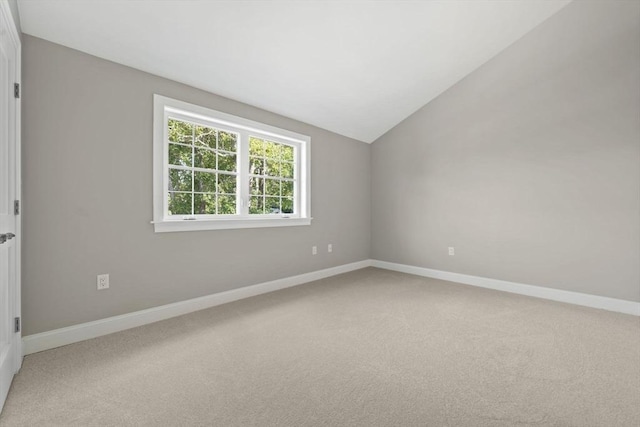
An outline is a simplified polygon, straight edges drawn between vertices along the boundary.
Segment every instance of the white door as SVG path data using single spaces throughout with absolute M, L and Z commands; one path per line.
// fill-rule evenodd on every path
M 15 85 L 19 80 L 20 44 L 7 3 L 3 0 L 0 4 L 0 411 L 4 403 L 13 377 L 21 365 L 20 333 L 15 321 L 20 316 L 19 263 L 20 219 L 16 212 L 14 203 L 18 199 L 20 182 L 19 143 L 19 101 L 16 97 Z

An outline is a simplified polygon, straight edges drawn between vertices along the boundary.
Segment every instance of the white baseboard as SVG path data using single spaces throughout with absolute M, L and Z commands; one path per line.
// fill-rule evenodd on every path
M 640 316 L 640 302 L 617 299 L 594 295 L 549 288 L 468 275 L 382 261 L 376 260 L 371 260 L 371 266 L 405 273 L 475 286 L 556 301 L 611 311 Z
M 267 282 L 139 311 L 27 336 L 22 339 L 22 346 L 24 355 L 30 354 L 140 326 L 246 298 L 267 293 L 371 266 L 411 274 L 540 298 L 628 314 L 640 316 L 640 303 L 636 302 L 524 284 L 443 271 L 376 260 L 361 261 Z
M 27 336 L 22 339 L 24 355 L 30 354 L 97 337 L 167 319 L 234 301 L 291 287 L 367 267 L 371 265 L 370 259 L 339 266 L 240 288 L 179 302 L 151 308 L 135 312 Z

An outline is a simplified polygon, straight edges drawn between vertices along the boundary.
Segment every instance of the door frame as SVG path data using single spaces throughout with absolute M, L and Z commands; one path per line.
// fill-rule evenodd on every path
M 15 198 L 20 203 L 19 208 L 19 213 L 15 216 L 16 226 L 16 235 L 14 243 L 15 247 L 15 285 L 12 311 L 16 317 L 20 317 L 20 323 L 22 324 L 21 305 L 21 273 L 22 239 L 22 185 L 21 178 L 22 174 L 21 153 L 21 99 L 22 95 L 21 74 L 21 40 L 7 0 L 0 0 L 0 17 L 5 23 L 16 54 L 15 61 L 15 83 L 19 85 L 19 95 L 15 100 Z M 20 326 L 20 331 L 14 334 L 15 362 L 14 373 L 18 372 L 22 365 L 23 354 L 22 345 L 22 325 Z

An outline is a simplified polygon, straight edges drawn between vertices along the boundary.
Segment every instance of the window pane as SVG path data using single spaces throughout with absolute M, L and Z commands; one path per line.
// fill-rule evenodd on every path
M 287 197 L 283 198 L 282 199 L 282 213 L 293 213 L 293 198 Z
M 280 207 L 280 198 L 278 197 L 266 197 L 265 200 L 265 213 L 268 214 L 277 214 L 281 212 Z
M 265 194 L 268 195 L 275 196 L 279 196 L 280 194 L 280 180 L 266 179 L 265 182 Z
M 218 174 L 218 193 L 236 194 L 236 176 L 232 175 L 222 174 Z
M 294 163 L 284 162 L 281 165 L 280 176 L 284 177 L 285 178 L 293 178 L 294 176 Z
M 293 162 L 294 158 L 294 149 L 292 146 L 284 145 L 282 147 L 282 160 Z
M 193 125 L 185 122 L 173 119 L 168 119 L 168 131 L 169 141 L 183 143 L 191 145 L 193 140 Z
M 184 146 L 172 144 L 169 144 L 169 164 L 175 165 L 188 166 L 190 167 L 192 164 L 192 148 L 188 146 Z
M 218 155 L 218 170 L 235 172 L 237 164 L 236 156 L 235 154 L 231 154 L 219 152 Z
M 195 171 L 194 174 L 194 192 L 215 193 L 216 191 L 216 174 L 214 173 L 201 172 Z
M 250 180 L 250 194 L 253 195 L 263 195 L 264 193 L 264 180 L 263 178 L 251 177 Z
M 195 146 L 201 146 L 208 147 L 212 149 L 217 149 L 217 130 L 213 128 L 201 126 L 195 126 Z
M 273 158 L 280 160 L 281 160 L 284 147 L 286 147 L 282 144 L 277 143 L 274 149 L 274 154 Z
M 194 214 L 216 214 L 215 198 L 215 194 L 194 194 Z
M 294 182 L 292 181 L 282 181 L 282 196 L 285 197 L 293 197 L 294 186 Z
M 260 158 L 251 157 L 249 163 L 249 172 L 250 174 L 259 175 L 263 175 L 264 173 L 264 159 Z
M 250 137 L 249 152 L 250 156 L 264 156 L 264 153 L 263 140 L 254 137 Z
M 213 151 L 205 149 L 200 149 L 196 148 L 195 150 L 194 163 L 194 167 L 210 169 L 215 170 L 216 168 L 216 153 Z
M 235 196 L 225 195 L 218 195 L 218 214 L 224 215 L 229 214 L 236 214 L 236 200 Z
M 279 162 L 275 160 L 267 159 L 265 162 L 265 175 L 272 176 L 280 176 L 280 169 Z
M 174 169 L 169 169 L 169 191 L 187 191 L 191 192 L 192 188 L 192 172 L 190 171 Z
M 224 150 L 234 152 L 236 151 L 237 137 L 236 134 L 220 131 L 218 133 L 219 142 L 218 140 L 218 148 Z
M 192 206 L 192 194 L 188 193 L 176 193 L 168 192 L 168 207 L 169 215 L 190 215 Z
M 264 212 L 264 198 L 261 196 L 252 196 L 250 199 L 250 206 L 249 213 L 252 214 L 263 214 Z
M 280 144 L 278 144 L 274 142 L 269 141 L 265 141 L 264 145 L 265 149 L 265 157 L 275 159 L 279 159 L 280 155 Z
M 154 199 L 154 222 L 156 231 L 172 231 L 176 229 L 186 229 L 269 226 L 276 222 L 288 225 L 308 224 L 310 215 L 300 219 L 284 220 L 275 219 L 282 216 L 293 217 L 308 213 L 309 192 L 300 186 L 309 177 L 308 162 L 309 137 L 256 122 L 162 97 L 154 97 L 154 136 L 153 147 L 155 153 L 164 150 L 163 155 L 153 156 L 154 175 L 154 188 L 162 187 L 164 195 Z M 196 225 L 188 225 L 188 219 L 204 219 Z M 164 219 L 172 225 L 160 224 Z M 161 106 L 165 111 L 157 115 Z M 158 219 L 163 207 L 164 215 Z M 177 223 L 186 225 L 178 228 Z

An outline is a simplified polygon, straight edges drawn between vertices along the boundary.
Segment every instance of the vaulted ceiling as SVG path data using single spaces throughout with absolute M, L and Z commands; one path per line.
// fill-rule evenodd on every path
M 567 4 L 570 0 L 373 1 L 268 1 L 146 0 L 18 0 L 23 32 L 103 58 L 199 88 L 370 143 L 511 44 Z

